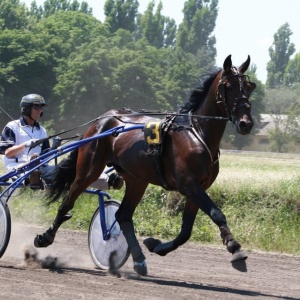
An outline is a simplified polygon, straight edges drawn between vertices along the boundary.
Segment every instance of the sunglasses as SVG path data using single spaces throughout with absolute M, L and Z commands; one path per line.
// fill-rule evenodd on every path
M 43 110 L 44 108 L 44 106 L 43 105 L 39 105 L 33 104 L 32 107 L 33 109 L 38 110 Z

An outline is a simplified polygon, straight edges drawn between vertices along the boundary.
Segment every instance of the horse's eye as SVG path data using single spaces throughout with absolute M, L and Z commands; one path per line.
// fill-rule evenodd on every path
M 246 91 L 248 91 L 250 94 L 253 90 L 253 88 L 250 82 L 247 82 L 246 85 L 246 89 L 245 87 Z

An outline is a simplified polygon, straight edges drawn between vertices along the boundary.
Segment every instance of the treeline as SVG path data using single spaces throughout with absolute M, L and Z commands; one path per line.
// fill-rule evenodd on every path
M 130 107 L 136 110 L 140 108 L 174 110 L 183 102 L 189 89 L 195 85 L 197 78 L 213 65 L 216 52 L 213 32 L 217 15 L 217 1 L 191 1 L 186 5 L 185 20 L 177 29 L 175 21 L 161 14 L 162 7 L 161 3 L 154 11 L 154 1 L 150 1 L 148 8 L 144 14 L 138 14 L 138 1 L 106 1 L 104 7 L 106 20 L 102 23 L 92 16 L 92 11 L 85 2 L 61 0 L 46 0 L 43 6 L 37 6 L 33 1 L 29 9 L 18 0 L 0 0 L 0 61 L 1 65 L 0 86 L 1 106 L 15 118 L 19 113 L 19 102 L 22 96 L 28 93 L 38 93 L 44 96 L 50 106 L 45 114 L 46 126 L 55 130 L 62 130 L 87 121 L 112 108 Z M 199 27 L 204 29 L 201 35 L 194 34 Z M 1 118 L 1 122 L 5 123 L 5 118 Z
M 29 93 L 40 93 L 50 104 L 43 117 L 43 124 L 49 129 L 56 132 L 82 124 L 113 108 L 119 108 L 175 110 L 183 103 L 190 89 L 197 86 L 197 80 L 215 65 L 216 52 L 214 31 L 218 13 L 218 0 L 185 0 L 182 23 L 177 25 L 173 19 L 162 14 L 162 4 L 150 0 L 146 11 L 142 14 L 138 12 L 138 0 L 106 0 L 104 6 L 105 21 L 101 22 L 92 16 L 92 10 L 87 3 L 74 0 L 46 0 L 41 7 L 33 1 L 29 8 L 19 0 L 0 0 L 0 103 L 2 108 L 15 119 L 19 116 L 19 102 L 22 96 Z M 259 114 L 264 112 L 265 86 L 257 80 L 255 73 L 256 67 L 252 65 L 248 73 L 258 86 L 251 98 L 254 103 L 252 107 L 253 114 L 259 121 Z M 282 75 L 278 80 L 279 65 L 270 65 L 268 71 L 268 83 L 270 88 L 277 87 L 279 82 L 290 86 L 297 77 Z M 0 122 L 2 128 L 9 119 L 3 113 Z M 290 63 L 289 72 L 294 71 L 294 64 Z M 275 45 L 274 53 L 279 52 Z M 274 73 L 275 80 L 269 75 Z

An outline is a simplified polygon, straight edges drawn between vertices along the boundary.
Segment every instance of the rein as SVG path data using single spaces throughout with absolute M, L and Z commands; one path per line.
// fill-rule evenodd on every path
M 189 116 L 189 113 L 185 113 L 169 112 L 156 112 L 146 111 L 140 110 L 140 112 L 133 113 L 129 113 L 124 116 L 156 116 L 154 115 L 161 116 L 176 116 L 174 117 L 181 116 Z M 205 120 L 224 120 L 228 121 L 230 119 L 227 117 L 209 116 L 197 115 L 193 115 L 193 117 L 194 117 Z M 117 118 L 122 117 L 125 115 L 123 114 L 116 114 L 112 115 L 109 115 L 101 116 L 96 120 L 108 117 L 115 117 Z
M 33 148 L 45 141 L 63 134 L 74 130 L 85 126 L 97 121 L 100 118 L 97 118 L 90 121 L 80 125 L 71 129 L 60 132 L 61 133 L 51 135 L 46 138 L 41 139 L 34 143 L 30 148 Z M 69 140 L 83 136 L 77 133 L 75 136 L 69 138 L 61 139 L 62 140 Z
M 50 139 L 52 138 L 63 134 L 74 130 L 85 126 L 95 122 L 99 119 L 99 118 L 100 117 L 96 118 L 90 121 L 80 125 L 71 129 L 63 131 L 57 134 L 54 134 L 44 139 Z
M 33 148 L 45 141 L 63 134 L 74 130 L 88 125 L 97 121 L 101 119 L 107 118 L 114 117 L 118 119 L 124 123 L 137 124 L 141 124 L 143 123 L 133 122 L 125 122 L 124 120 L 119 119 L 125 115 L 123 114 L 112 114 L 114 115 L 110 115 L 100 116 L 90 121 L 73 128 L 48 136 L 47 138 L 41 139 L 34 143 L 31 147 L 32 148 Z M 138 112 L 131 112 L 131 110 L 126 109 L 129 113 L 124 116 L 148 116 L 146 115 L 153 116 L 184 116 L 188 116 L 188 114 L 185 114 L 173 112 L 147 111 L 142 109 Z M 194 117 L 205 120 L 212 120 L 210 119 L 219 120 L 224 120 L 229 121 L 228 117 L 205 116 L 201 115 L 193 115 L 193 117 Z M 77 138 L 81 135 L 77 134 L 76 136 Z
M 107 118 L 114 117 L 120 120 L 120 117 L 124 117 L 124 115 L 125 114 L 114 114 L 110 115 L 100 116 L 90 121 L 73 128 L 51 135 L 46 138 L 38 140 L 37 142 L 32 145 L 32 148 L 36 147 L 36 146 L 45 141 L 55 137 L 74 130 L 85 126 L 95 122 L 101 119 Z M 149 111 L 142 109 L 138 112 L 132 112 L 131 110 L 125 109 L 123 109 L 128 111 L 129 113 L 125 115 L 126 116 L 158 116 L 188 116 L 188 114 L 184 114 L 175 112 L 167 112 L 153 111 Z M 224 120 L 228 121 L 229 119 L 230 118 L 226 117 L 208 116 L 198 115 L 193 115 L 193 117 L 205 120 L 218 120 L 222 121 Z M 142 124 L 140 123 L 130 122 L 126 122 L 122 120 L 122 122 L 126 123 L 137 124 Z

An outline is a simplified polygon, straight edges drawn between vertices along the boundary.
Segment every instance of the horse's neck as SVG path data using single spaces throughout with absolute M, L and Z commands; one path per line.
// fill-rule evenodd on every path
M 209 90 L 200 108 L 199 107 L 200 114 L 207 116 L 222 117 L 224 117 L 221 113 L 218 107 L 217 100 L 218 102 L 218 89 L 221 73 L 219 73 L 216 77 Z
M 220 110 L 217 104 L 217 92 L 218 84 L 216 83 L 220 79 L 216 78 L 215 82 L 212 85 L 201 107 L 194 111 L 194 115 L 213 117 L 209 119 L 202 118 L 200 117 L 198 121 L 200 134 L 202 134 L 206 144 L 214 156 L 219 150 L 219 146 L 224 133 L 227 121 L 219 118 L 227 118 Z

